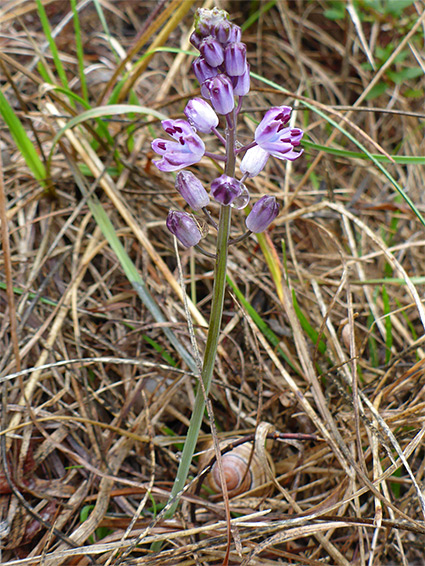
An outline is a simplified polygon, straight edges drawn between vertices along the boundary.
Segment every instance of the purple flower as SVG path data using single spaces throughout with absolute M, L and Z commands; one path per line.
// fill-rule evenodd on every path
M 303 152 L 303 150 L 296 152 L 294 148 L 300 146 L 300 141 L 303 135 L 303 131 L 298 128 L 290 128 L 286 126 L 290 118 L 292 108 L 285 106 L 271 108 L 267 112 L 256 129 L 255 134 L 255 140 L 260 147 L 275 157 L 279 159 L 296 160 Z
M 164 131 L 176 140 L 175 142 L 161 139 L 155 139 L 151 145 L 153 150 L 164 157 L 159 161 L 153 161 L 157 168 L 162 171 L 175 171 L 198 162 L 205 153 L 205 146 L 203 142 L 187 121 L 182 119 L 172 120 L 167 119 L 161 122 Z
M 192 215 L 184 212 L 170 210 L 167 217 L 166 224 L 168 229 L 184 246 L 188 248 L 198 244 L 202 236 L 196 221 Z
M 241 162 L 240 169 L 244 174 L 248 174 L 249 177 L 254 177 L 259 174 L 266 164 L 270 154 L 259 146 L 257 145 L 247 150 Z
M 223 63 L 224 59 L 224 54 L 222 45 L 212 36 L 207 36 L 201 43 L 199 47 L 199 51 L 204 58 L 207 63 L 212 67 L 217 67 Z
M 213 180 L 211 184 L 211 193 L 218 202 L 223 205 L 229 205 L 243 193 L 245 187 L 241 182 L 225 174 L 224 174 L 219 177 Z
M 239 42 L 235 43 L 231 43 L 227 45 L 224 51 L 224 57 L 226 73 L 230 76 L 240 76 L 244 74 L 246 70 L 247 63 L 246 58 L 246 44 Z
M 218 41 L 224 45 L 234 42 L 239 42 L 241 39 L 241 28 L 227 20 L 222 20 L 221 22 L 215 25 L 212 34 L 216 37 Z
M 210 78 L 217 76 L 219 73 L 218 69 L 209 65 L 203 57 L 198 57 L 193 63 L 192 67 L 196 77 L 200 85 Z
M 192 172 L 185 170 L 178 172 L 176 179 L 175 187 L 190 207 L 195 210 L 199 210 L 205 207 L 209 204 L 210 200 L 209 196 L 202 184 Z
M 264 196 L 255 203 L 246 219 L 246 226 L 251 232 L 258 233 L 263 232 L 271 224 L 278 214 L 279 210 L 279 206 L 274 196 Z
M 250 66 L 247 62 L 245 73 L 243 75 L 237 76 L 232 76 L 231 79 L 232 82 L 234 95 L 241 96 L 245 96 L 249 92 L 250 88 Z
M 190 124 L 199 131 L 203 133 L 210 133 L 212 129 L 217 127 L 219 121 L 218 117 L 212 107 L 204 100 L 200 98 L 194 98 L 189 101 L 184 110 L 184 112 Z
M 207 91 L 212 104 L 216 112 L 224 115 L 230 113 L 234 108 L 234 102 L 233 87 L 230 78 L 223 74 L 220 74 L 213 78 L 207 79 L 203 85 Z

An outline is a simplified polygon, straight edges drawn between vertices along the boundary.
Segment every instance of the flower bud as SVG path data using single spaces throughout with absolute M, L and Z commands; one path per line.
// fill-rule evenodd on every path
M 184 110 L 184 112 L 190 124 L 199 131 L 203 133 L 210 133 L 212 129 L 217 127 L 219 121 L 218 117 L 212 107 L 204 100 L 200 98 L 194 98 L 189 101 Z
M 236 198 L 240 196 L 243 191 L 244 185 L 239 181 L 225 174 L 224 174 L 219 177 L 213 180 L 211 184 L 211 193 L 216 201 L 223 205 L 230 205 Z
M 239 42 L 241 39 L 241 28 L 227 20 L 223 20 L 215 25 L 213 31 L 212 35 L 215 35 L 218 41 L 224 45 L 233 42 Z
M 219 72 L 217 68 L 211 66 L 207 63 L 203 57 L 198 57 L 193 63 L 192 67 L 196 77 L 200 85 L 210 78 L 217 76 Z
M 234 95 L 241 96 L 245 96 L 249 92 L 250 88 L 250 66 L 247 62 L 245 73 L 240 76 L 231 77 L 233 87 Z
M 212 67 L 217 67 L 223 63 L 224 57 L 224 53 L 222 45 L 212 36 L 208 36 L 207 38 L 203 39 L 199 47 L 199 51 L 204 58 L 207 63 Z
M 210 200 L 209 196 L 202 184 L 192 172 L 186 170 L 182 170 L 177 175 L 175 185 L 177 190 L 191 208 L 195 210 L 199 210 L 205 207 L 209 204 Z
M 223 74 L 221 74 L 206 80 L 203 86 L 208 93 L 212 104 L 216 112 L 224 115 L 230 113 L 234 108 L 234 101 L 233 88 L 230 78 Z
M 241 162 L 240 169 L 244 174 L 248 174 L 249 177 L 254 177 L 260 173 L 265 166 L 270 155 L 267 151 L 263 150 L 260 146 L 257 145 L 247 150 Z
M 271 224 L 278 214 L 279 210 L 279 206 L 274 196 L 264 196 L 254 204 L 251 211 L 247 217 L 245 222 L 248 229 L 249 230 L 254 233 L 260 233 L 267 229 L 270 224 Z
M 231 43 L 227 45 L 224 51 L 224 58 L 226 73 L 230 76 L 240 76 L 244 74 L 246 70 L 247 65 L 246 56 L 246 44 L 239 42 L 235 43 Z
M 192 215 L 184 212 L 170 210 L 167 217 L 166 224 L 168 229 L 184 246 L 188 248 L 198 244 L 202 236 L 196 221 Z
M 190 43 L 197 49 L 199 50 L 199 47 L 204 37 L 195 30 L 195 31 L 192 32 L 189 39 Z

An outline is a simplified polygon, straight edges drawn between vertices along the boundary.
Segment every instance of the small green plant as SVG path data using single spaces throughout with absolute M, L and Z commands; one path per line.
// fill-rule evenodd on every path
M 96 542 L 101 540 L 111 533 L 111 529 L 104 527 L 100 527 L 95 530 L 94 535 L 91 535 L 88 539 L 91 545 Z M 82 523 L 86 521 L 93 510 L 95 506 L 93 505 L 85 505 L 80 512 L 80 522 Z

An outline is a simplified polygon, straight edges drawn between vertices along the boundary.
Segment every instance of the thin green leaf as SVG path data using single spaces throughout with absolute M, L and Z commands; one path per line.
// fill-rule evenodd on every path
M 46 169 L 37 152 L 34 145 L 29 138 L 21 122 L 0 89 L 0 114 L 6 123 L 17 146 L 34 176 L 44 186 L 46 186 L 45 180 L 46 178 Z
M 333 147 L 325 146 L 303 139 L 303 147 L 318 151 L 323 151 L 328 154 L 343 157 L 348 159 L 353 158 L 366 160 L 369 157 L 363 153 L 345 150 Z M 425 164 L 425 156 L 413 156 L 391 155 L 396 164 L 408 164 L 406 165 L 415 164 Z M 372 154 L 377 161 L 384 163 L 392 163 L 385 155 Z
M 57 72 L 61 82 L 64 87 L 68 87 L 68 82 L 65 71 L 62 64 L 56 44 L 51 33 L 50 23 L 48 19 L 43 5 L 41 0 L 36 0 L 37 7 L 41 23 L 42 23 L 43 31 L 47 39 L 53 59 L 55 66 Z
M 234 292 L 238 300 L 262 333 L 272 346 L 276 348 L 280 355 L 289 365 L 292 369 L 298 373 L 298 370 L 280 347 L 279 345 L 280 341 L 279 337 L 275 334 L 267 324 L 245 298 L 243 294 L 234 282 L 227 276 L 227 282 Z
M 77 12 L 76 0 L 71 0 L 71 8 L 73 13 L 73 17 L 75 34 L 75 40 L 77 57 L 78 61 L 79 75 L 82 94 L 83 97 L 87 102 L 88 98 L 88 91 L 85 74 L 84 55 L 83 45 L 78 11 Z
M 391 351 L 393 343 L 392 326 L 392 322 L 390 314 L 391 310 L 389 296 L 387 291 L 385 285 L 382 286 L 382 291 L 383 309 L 385 316 L 386 340 L 386 350 L 385 363 L 388 364 L 390 360 L 391 356 Z
M 293 303 L 294 309 L 302 328 L 307 334 L 310 338 L 313 343 L 317 346 L 318 351 L 322 354 L 326 352 L 326 347 L 325 343 L 321 340 L 319 340 L 319 335 L 317 331 L 313 328 L 299 306 L 296 297 L 294 289 L 292 292 Z

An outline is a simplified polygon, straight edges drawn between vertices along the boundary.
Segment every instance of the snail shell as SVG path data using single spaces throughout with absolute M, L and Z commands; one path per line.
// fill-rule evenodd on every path
M 222 455 L 222 467 L 229 497 L 233 497 L 254 489 L 256 490 L 256 495 L 265 494 L 270 490 L 270 486 L 266 486 L 262 490 L 255 489 L 266 484 L 270 478 L 270 473 L 267 468 L 274 469 L 270 455 L 266 452 L 267 462 L 262 459 L 256 449 L 252 455 L 253 447 L 253 442 L 248 442 L 238 446 L 226 453 Z M 222 493 L 219 470 L 216 462 L 205 480 L 205 484 L 218 494 Z M 204 469 L 209 463 L 214 455 L 214 451 L 211 441 L 207 446 L 205 451 L 200 458 L 199 463 L 200 469 Z M 219 443 L 222 449 L 231 444 L 232 440 L 226 440 Z

